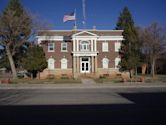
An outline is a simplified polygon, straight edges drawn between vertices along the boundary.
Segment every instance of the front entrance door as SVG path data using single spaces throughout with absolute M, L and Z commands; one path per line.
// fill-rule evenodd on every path
M 90 58 L 88 57 L 82 57 L 80 63 L 81 61 L 81 68 L 80 66 L 81 70 L 80 68 L 81 73 L 89 73 L 90 71 Z

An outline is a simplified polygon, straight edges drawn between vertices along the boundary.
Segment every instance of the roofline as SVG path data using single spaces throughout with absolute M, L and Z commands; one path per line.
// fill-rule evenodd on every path
M 65 32 L 78 31 L 99 31 L 112 32 L 112 31 L 117 32 L 123 32 L 125 30 L 102 30 L 88 29 L 79 29 L 75 30 L 39 30 L 39 32 L 44 32 L 42 31 L 47 32 L 45 31 L 50 32 Z

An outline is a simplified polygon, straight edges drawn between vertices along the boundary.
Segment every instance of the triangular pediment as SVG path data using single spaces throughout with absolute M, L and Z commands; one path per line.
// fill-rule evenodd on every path
M 96 37 L 97 35 L 88 31 L 82 31 L 80 32 L 79 32 L 75 34 L 72 35 L 74 36 L 92 36 Z

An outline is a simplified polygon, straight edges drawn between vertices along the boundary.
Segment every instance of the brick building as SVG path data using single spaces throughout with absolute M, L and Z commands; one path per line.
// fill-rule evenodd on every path
M 41 78 L 45 78 L 50 74 L 55 76 L 56 77 L 61 77 L 62 75 L 66 75 L 70 77 L 78 78 L 81 76 L 87 76 L 98 77 L 101 75 L 105 74 L 109 75 L 119 73 L 118 64 L 121 59 L 120 58 L 119 53 L 119 49 L 121 45 L 121 41 L 123 40 L 122 32 L 124 31 L 120 30 L 98 30 L 94 29 L 88 30 L 83 30 L 76 29 L 72 30 L 49 30 L 39 31 L 37 38 L 38 38 L 38 44 L 42 46 L 45 52 L 47 61 L 48 62 L 48 66 L 40 75 Z

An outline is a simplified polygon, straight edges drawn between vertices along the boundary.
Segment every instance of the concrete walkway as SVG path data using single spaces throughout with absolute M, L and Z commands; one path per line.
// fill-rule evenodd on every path
M 92 79 L 81 79 L 81 82 L 84 84 L 88 84 L 86 85 L 92 84 L 96 84 L 96 82 Z

